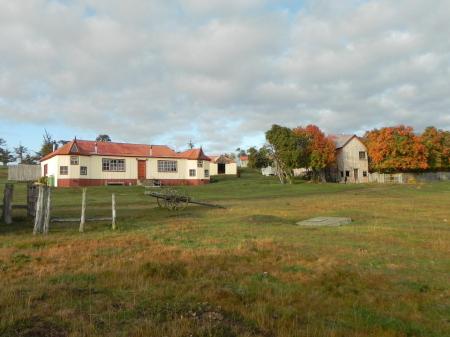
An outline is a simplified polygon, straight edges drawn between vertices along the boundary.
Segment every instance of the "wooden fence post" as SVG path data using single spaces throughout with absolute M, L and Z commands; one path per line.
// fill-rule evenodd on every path
M 2 217 L 6 225 L 7 224 L 11 224 L 12 222 L 12 207 L 13 195 L 14 185 L 12 184 L 7 183 L 5 185 L 3 202 L 3 206 Z
M 116 230 L 116 208 L 115 195 L 113 192 L 112 197 L 112 229 L 115 230 Z
M 33 232 L 34 235 L 41 231 L 42 226 L 41 225 L 43 219 L 42 218 L 44 198 L 44 186 L 40 185 L 38 187 L 38 195 L 36 205 L 35 220 Z
M 43 232 L 44 234 L 48 234 L 49 230 L 49 225 L 51 217 L 51 187 L 47 186 L 45 187 L 46 195 L 45 201 L 46 201 L 44 218 L 43 227 Z
M 83 188 L 82 191 L 82 205 L 80 223 L 79 232 L 84 232 L 85 219 L 86 203 L 86 188 Z
M 33 182 L 29 182 L 27 185 L 27 216 L 31 217 L 35 216 L 36 209 L 37 195 L 37 187 Z

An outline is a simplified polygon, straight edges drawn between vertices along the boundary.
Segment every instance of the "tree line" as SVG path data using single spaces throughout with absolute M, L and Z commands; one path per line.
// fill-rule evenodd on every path
M 9 163 L 17 162 L 21 164 L 37 164 L 41 158 L 52 152 L 62 146 L 69 142 L 65 140 L 55 140 L 51 134 L 44 130 L 44 133 L 42 137 L 42 143 L 39 151 L 35 152 L 30 150 L 26 147 L 20 144 L 17 147 L 9 148 L 5 139 L 0 138 L 0 163 L 3 163 L 3 165 L 7 165 Z M 111 142 L 110 136 L 106 134 L 101 134 L 96 137 L 96 141 L 103 142 Z
M 370 172 L 379 172 L 384 173 L 414 171 L 443 171 L 450 170 L 450 132 L 432 127 L 427 127 L 422 134 L 415 133 L 412 127 L 402 125 L 393 127 L 385 127 L 368 131 L 360 139 L 366 146 L 368 150 L 369 168 Z M 249 167 L 258 169 L 272 165 L 281 183 L 291 183 L 293 179 L 293 169 L 298 168 L 305 168 L 309 170 L 314 181 L 325 181 L 325 170 L 336 162 L 335 142 L 332 137 L 328 136 L 316 125 L 309 125 L 302 127 L 290 128 L 274 124 L 265 134 L 266 138 L 266 144 L 260 148 L 252 147 L 247 150 Z

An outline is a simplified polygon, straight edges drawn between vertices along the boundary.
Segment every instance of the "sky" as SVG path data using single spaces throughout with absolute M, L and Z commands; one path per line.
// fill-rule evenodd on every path
M 273 123 L 294 127 L 314 123 L 328 133 L 361 133 L 372 128 L 402 124 L 411 125 L 418 131 L 430 125 L 450 130 L 450 0 L 391 0 L 381 1 L 341 0 L 337 1 L 251 0 L 29 0 L 18 1 L 0 0 L 0 138 L 6 139 L 10 147 L 22 144 L 33 150 L 39 150 L 45 128 L 55 139 L 92 139 L 99 134 L 109 134 L 114 141 L 153 144 L 166 144 L 178 150 L 185 149 L 190 139 L 209 153 L 228 152 L 264 143 L 264 133 Z

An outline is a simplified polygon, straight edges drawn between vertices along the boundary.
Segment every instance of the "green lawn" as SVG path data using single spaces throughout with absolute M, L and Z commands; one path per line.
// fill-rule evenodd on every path
M 116 193 L 119 229 L 113 232 L 108 223 L 87 223 L 86 233 L 78 233 L 78 223 L 51 224 L 49 236 L 32 236 L 32 222 L 21 209 L 15 213 L 15 223 L 9 227 L 0 222 L 0 336 L 269 336 L 424 336 L 450 336 L 450 183 L 407 185 L 353 185 L 297 183 L 283 187 L 275 180 L 245 170 L 241 178 L 223 178 L 206 186 L 182 188 L 194 198 L 224 205 L 227 209 L 214 209 L 192 206 L 181 212 L 172 212 L 157 208 L 155 201 L 144 195 L 142 187 L 89 187 L 87 216 L 106 216 L 110 214 L 111 193 Z M 54 189 L 53 216 L 80 216 L 81 189 Z M 355 221 L 351 225 L 335 228 L 303 228 L 295 225 L 296 221 L 323 215 L 351 217 Z M 15 204 L 25 203 L 25 185 L 15 184 Z M 6 172 L 0 168 L 0 190 L 6 179 Z

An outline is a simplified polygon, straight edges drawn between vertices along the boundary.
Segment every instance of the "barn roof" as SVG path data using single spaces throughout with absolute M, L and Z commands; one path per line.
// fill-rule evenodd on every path
M 225 164 L 235 163 L 235 160 L 231 158 L 224 154 L 221 155 L 209 156 L 210 160 L 214 163 L 218 163 Z
M 42 158 L 41 161 L 49 159 L 57 155 L 80 155 L 89 156 L 93 155 L 112 156 L 145 157 L 170 158 L 180 158 L 189 159 L 210 160 L 203 152 L 202 149 L 194 149 L 179 153 L 164 145 L 155 145 L 135 144 L 125 143 L 103 142 L 80 140 L 75 139 L 67 143 L 58 149 L 47 155 Z
M 350 135 L 341 134 L 337 135 L 330 135 L 329 137 L 335 142 L 336 148 L 337 149 L 344 147 L 350 140 L 357 136 L 353 134 L 354 135 Z

